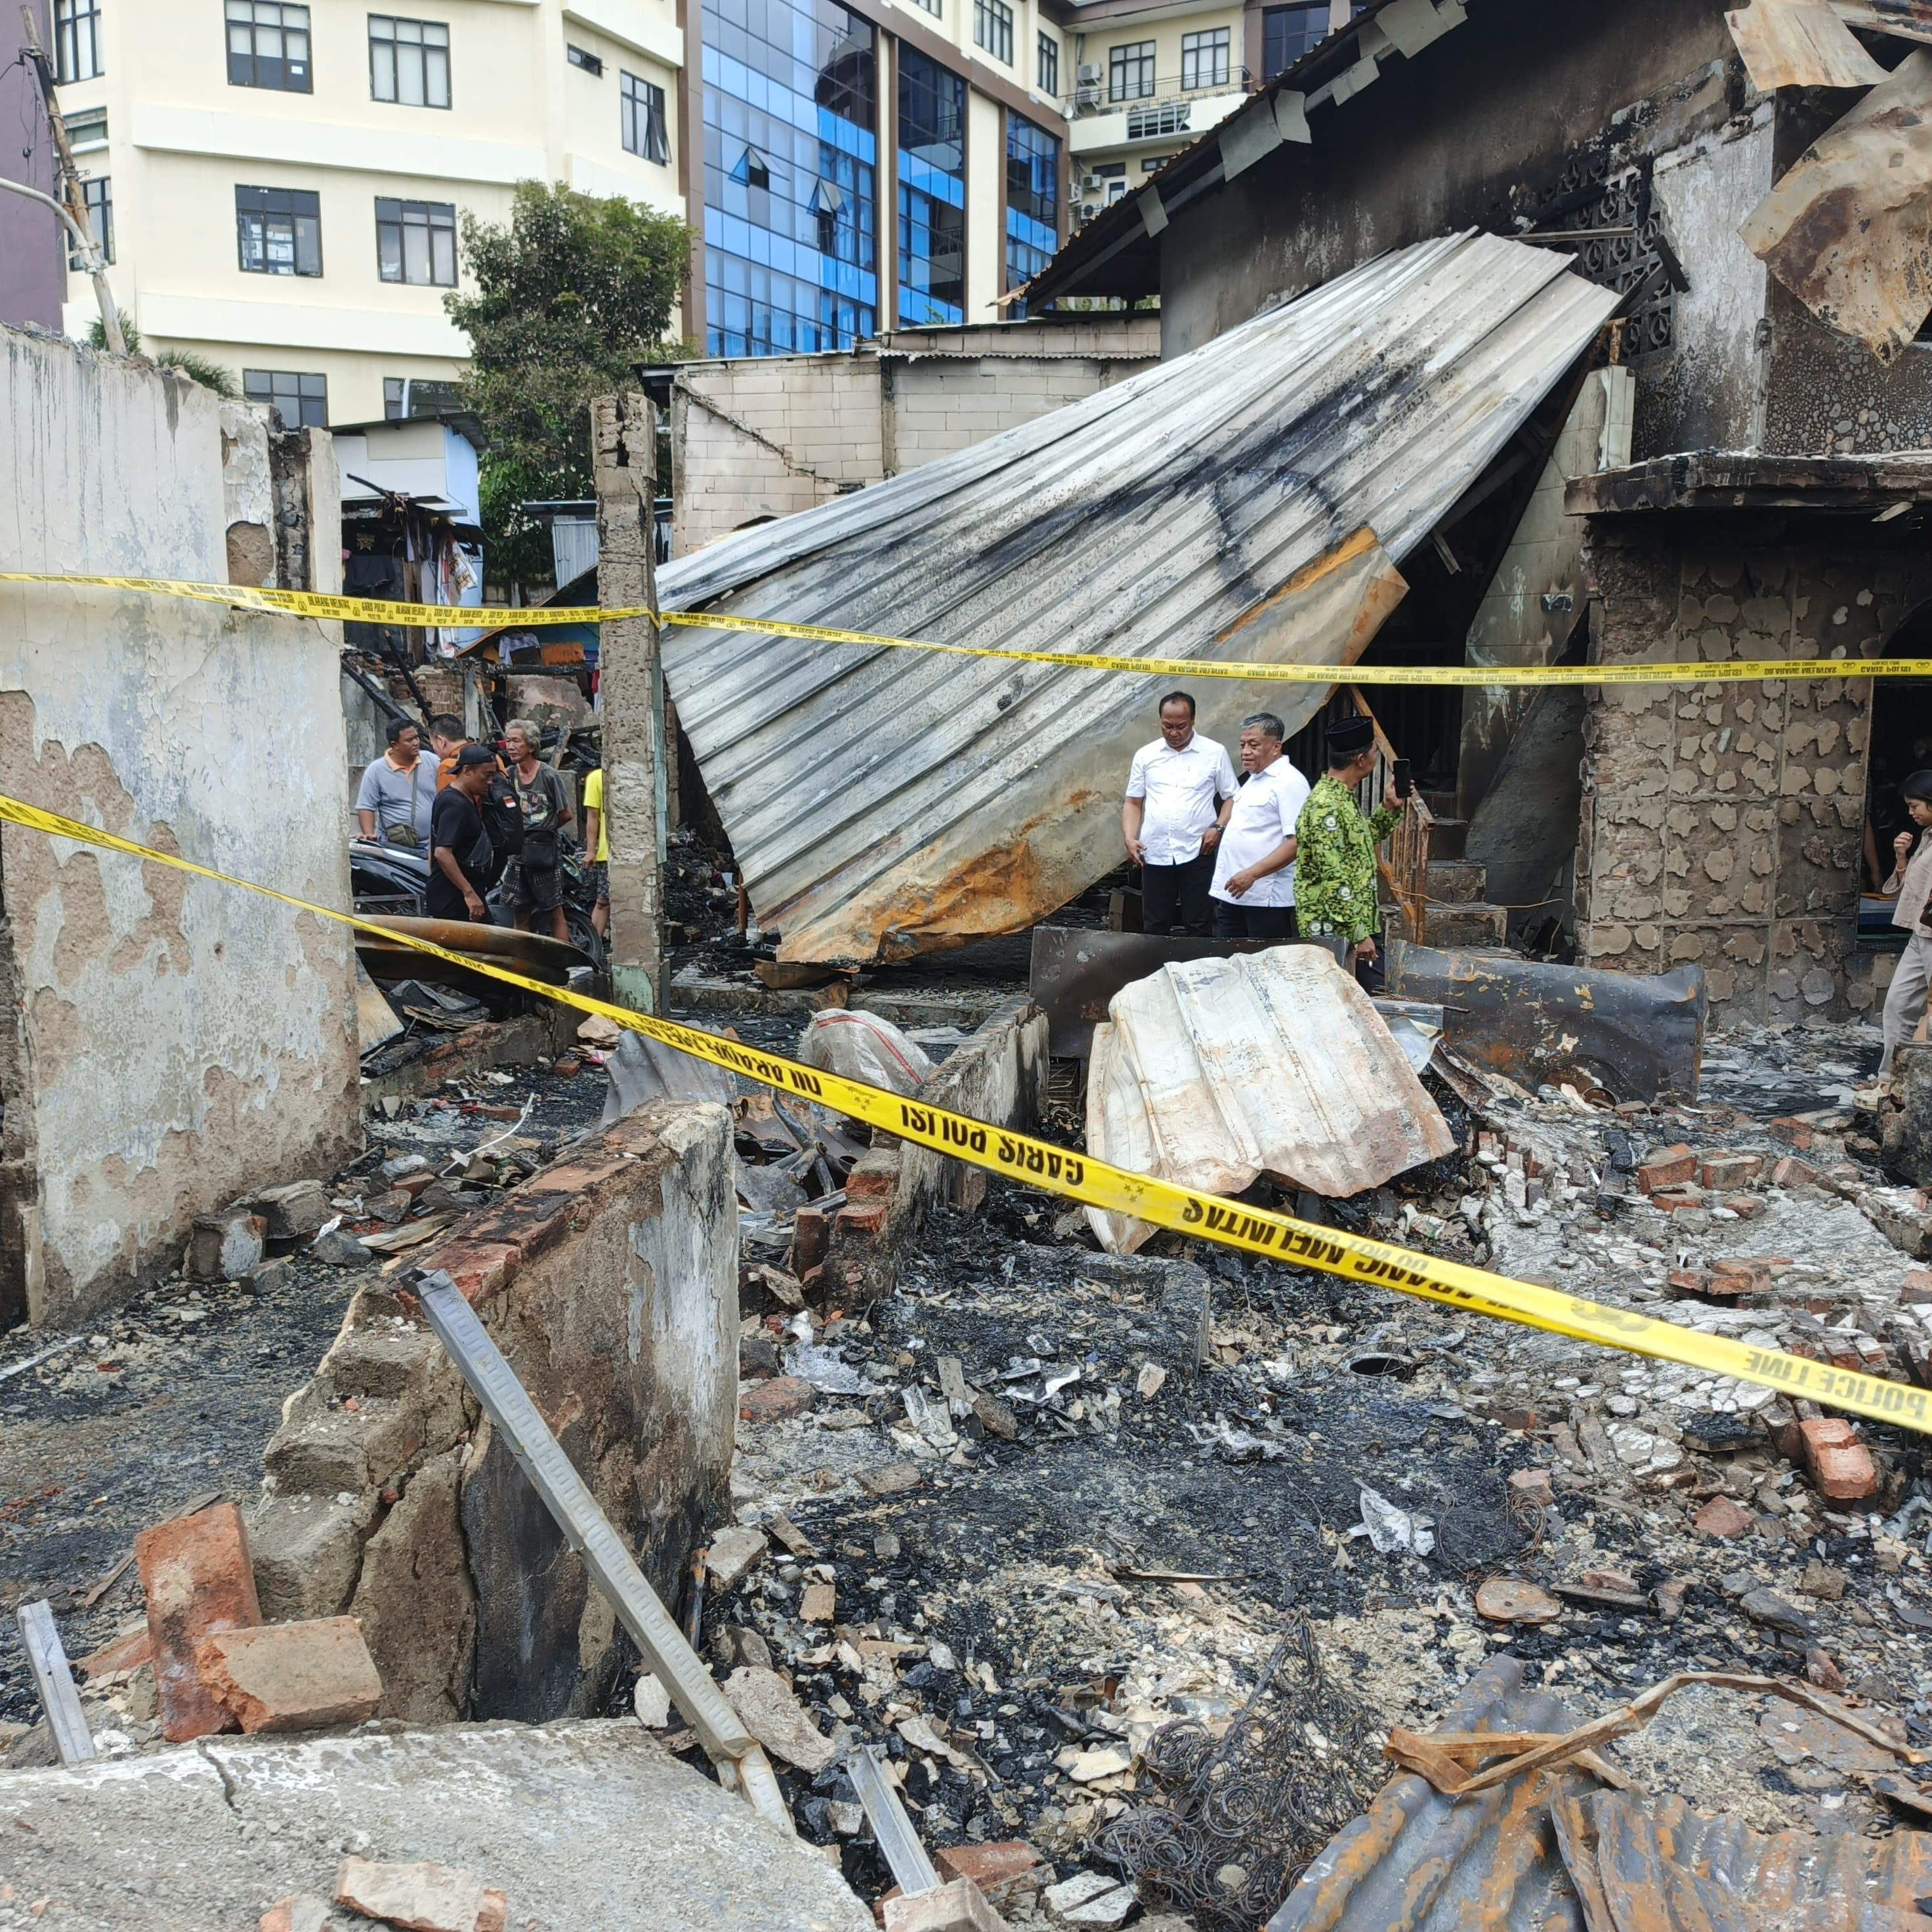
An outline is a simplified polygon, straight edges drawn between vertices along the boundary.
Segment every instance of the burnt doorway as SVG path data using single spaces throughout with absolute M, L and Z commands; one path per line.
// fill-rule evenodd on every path
M 1932 769 L 1932 679 L 1880 676 L 1874 680 L 1869 726 L 1868 796 L 1860 862 L 1860 939 L 1882 944 L 1904 939 L 1891 926 L 1889 904 L 1879 900 L 1880 889 L 1892 868 L 1895 836 L 1912 828 L 1900 796 L 1900 788 L 1914 772 Z M 1889 638 L 1882 656 L 1892 659 L 1932 657 L 1932 604 L 1916 610 Z

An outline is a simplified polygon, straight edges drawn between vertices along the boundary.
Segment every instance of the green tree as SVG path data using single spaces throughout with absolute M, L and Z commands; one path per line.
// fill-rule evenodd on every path
M 157 353 L 152 358 L 158 365 L 166 367 L 207 388 L 225 400 L 237 400 L 241 394 L 232 372 L 195 352 L 169 349 Z M 128 352 L 134 356 L 143 352 L 139 330 L 124 310 L 118 316 Z M 92 346 L 104 352 L 106 345 L 105 327 L 98 316 L 89 324 L 88 340 Z
M 524 500 L 587 497 L 592 491 L 588 412 L 592 399 L 632 382 L 634 364 L 689 353 L 666 334 L 688 274 L 690 234 L 685 222 L 618 197 L 594 198 L 564 187 L 526 181 L 518 185 L 508 222 L 492 225 L 466 214 L 461 236 L 464 262 L 476 289 L 446 297 L 446 311 L 471 340 L 472 360 L 460 386 L 464 403 L 478 416 L 490 445 L 482 465 L 482 520 L 492 577 L 538 580 L 550 575 L 547 541 L 516 509 Z

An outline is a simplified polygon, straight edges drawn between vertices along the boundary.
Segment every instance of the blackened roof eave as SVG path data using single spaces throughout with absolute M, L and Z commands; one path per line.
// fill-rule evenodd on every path
M 1072 237 L 1024 289 L 1030 306 L 1064 296 L 1117 296 L 1131 298 L 1160 293 L 1160 239 L 1147 235 L 1135 192 L 1116 202 Z M 1351 53 L 1360 32 L 1392 0 L 1372 0 L 1372 4 L 1296 62 L 1260 86 L 1242 107 L 1181 149 L 1143 186 L 1160 184 L 1163 205 L 1170 215 L 1219 184 L 1222 178 L 1219 136 L 1243 116 L 1258 112 L 1284 90 L 1312 93 L 1355 62 Z
M 1678 453 L 1576 478 L 1567 487 L 1565 506 L 1570 514 L 1593 518 L 1656 514 L 1675 512 L 1752 511 L 1784 508 L 1875 514 L 1900 505 L 1932 503 L 1932 450 L 1817 455 L 1746 451 L 1706 450 Z

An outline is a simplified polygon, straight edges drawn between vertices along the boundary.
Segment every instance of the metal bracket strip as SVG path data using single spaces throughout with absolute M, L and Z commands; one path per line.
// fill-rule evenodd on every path
M 49 1603 L 41 1600 L 20 1605 L 16 1618 L 26 1654 L 62 1763 L 70 1765 L 94 1760 L 98 1754 Z

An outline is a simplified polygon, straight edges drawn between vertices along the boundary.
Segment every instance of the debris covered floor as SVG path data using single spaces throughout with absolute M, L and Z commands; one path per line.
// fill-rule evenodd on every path
M 1046 1862 L 992 1893 L 1010 1921 L 1111 1924 L 1171 1905 L 1202 1932 L 1262 1922 L 1294 1870 L 1384 1780 L 1378 1746 L 1393 1725 L 1427 1730 L 1498 1652 L 1590 1715 L 1682 1669 L 1725 1669 L 1796 1678 L 1928 1746 L 1932 1492 L 1918 1438 L 1876 1427 L 1846 1448 L 1770 1394 L 1164 1235 L 1136 1257 L 1104 1256 L 1063 1201 L 996 1183 L 980 1211 L 938 1210 L 898 1262 L 894 1289 L 866 1307 L 793 1309 L 774 1299 L 755 1248 L 746 1253 L 734 1526 L 714 1532 L 700 1646 L 721 1680 L 780 1672 L 817 1737 L 784 1698 L 766 1727 L 800 1828 L 869 1902 L 892 1883 L 827 1739 L 884 1742 L 940 1869 L 988 1874 L 957 1847 L 1026 1841 Z M 1460 1150 L 1328 1213 L 1346 1224 L 1599 1299 L 1911 1381 L 1932 1345 L 1932 1276 L 1918 1268 L 1932 1225 L 1921 1196 L 1886 1184 L 1874 1118 L 1857 1107 L 1877 1052 L 1871 1029 L 1818 1028 L 1714 1037 L 1700 1104 L 1606 1108 L 1576 1094 L 1494 1091 L 1473 1108 L 1436 1086 Z M 76 1659 L 138 1624 L 134 1533 L 215 1490 L 248 1507 L 260 1485 L 261 1448 L 379 1258 L 331 1267 L 304 1248 L 235 1286 L 176 1277 L 32 1366 L 44 1338 L 12 1338 L 0 1382 L 0 1561 L 10 1600 L 48 1596 Z M 1761 1829 L 1885 1834 L 1902 1817 L 1870 1785 L 1898 1766 L 1882 1751 L 1779 1702 L 1698 1688 L 1606 1755 L 1640 1785 Z M 435 1168 L 456 1208 L 491 1198 L 597 1120 L 605 1082 L 590 1064 L 479 1072 L 372 1125 L 370 1154 L 330 1185 L 330 1211 L 380 1237 L 371 1206 L 418 1160 Z M 1245 1868 L 1222 1863 L 1166 1893 L 1120 1883 L 1149 1854 L 1141 1810 L 1164 1796 L 1177 1738 L 1218 1739 L 1274 1668 L 1276 1703 L 1318 1714 L 1297 1751 L 1300 1828 Z M 159 1749 L 152 1684 L 139 1672 L 84 1687 L 91 1722 L 107 1752 Z M 14 1764 L 49 1756 L 10 1624 L 0 1642 Z M 1292 1663 L 1304 1618 L 1327 1682 L 1282 1691 L 1284 1637 Z M 704 1758 L 670 1712 L 653 1734 L 695 1767 Z M 740 1020 L 741 1034 L 784 1046 L 796 1022 Z M 406 1209 L 404 1228 L 449 1210 L 439 1195 Z M 1078 1115 L 1054 1108 L 1048 1131 L 1076 1138 Z

